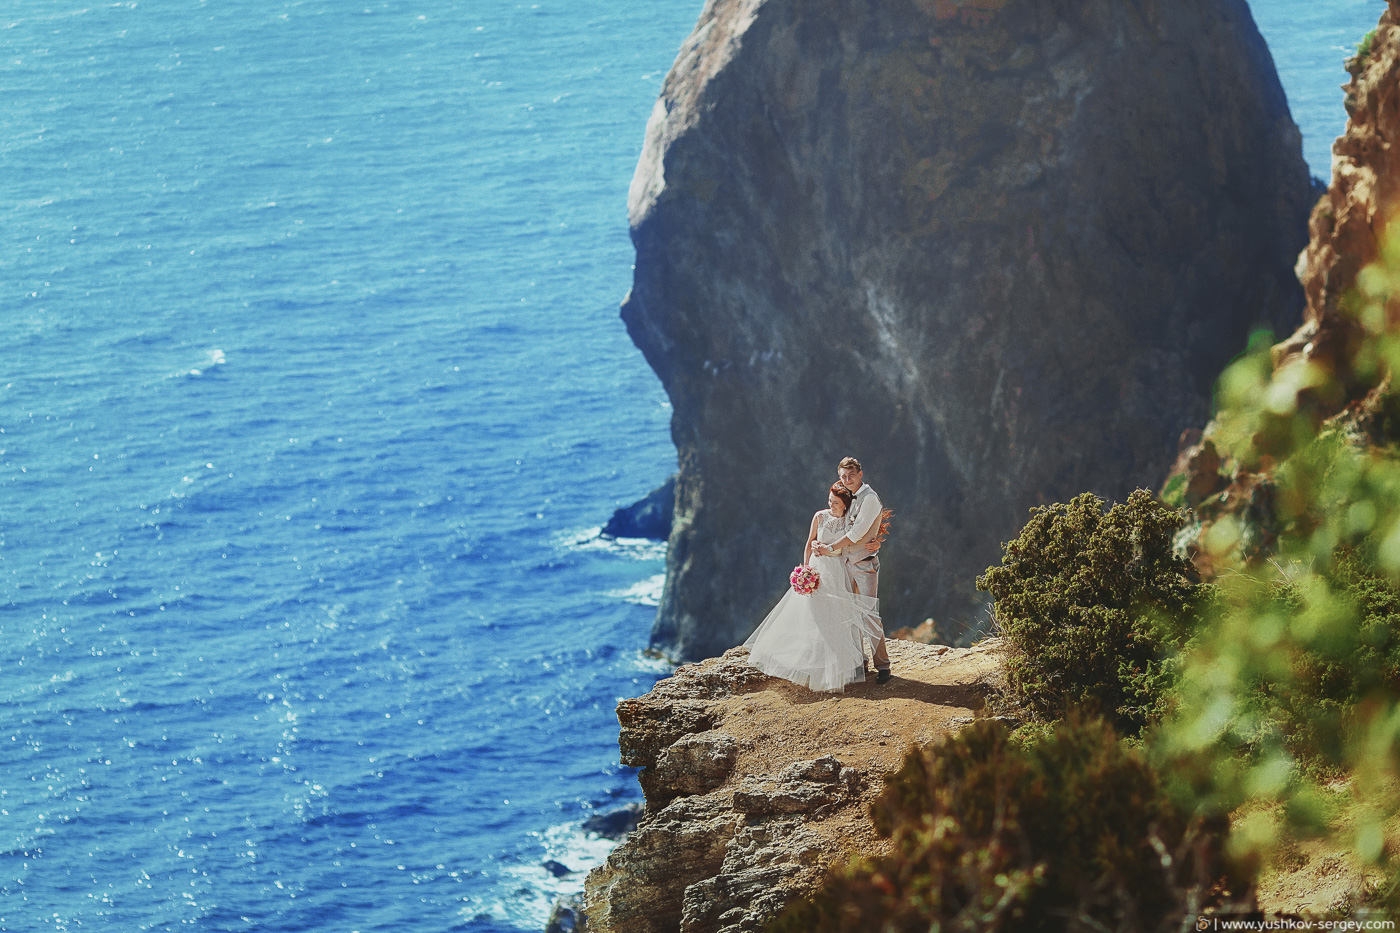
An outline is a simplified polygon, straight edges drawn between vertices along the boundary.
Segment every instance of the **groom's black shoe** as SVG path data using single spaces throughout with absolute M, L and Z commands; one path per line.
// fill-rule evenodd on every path
M 881 684 L 887 683 L 892 678 L 891 669 L 882 669 L 877 672 L 877 682 Z

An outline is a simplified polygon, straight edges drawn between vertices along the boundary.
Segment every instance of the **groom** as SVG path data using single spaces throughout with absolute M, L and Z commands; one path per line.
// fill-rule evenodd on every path
M 880 543 L 876 538 L 883 507 L 879 497 L 869 485 L 864 483 L 861 465 L 854 457 L 845 457 L 838 465 L 839 482 L 855 496 L 850 509 L 851 526 L 844 537 L 829 545 L 816 544 L 812 551 L 823 555 L 837 553 L 842 555 L 852 576 L 855 591 L 860 595 L 878 599 L 879 549 Z M 878 683 L 887 683 L 891 678 L 891 665 L 884 639 L 880 638 L 872 650 Z

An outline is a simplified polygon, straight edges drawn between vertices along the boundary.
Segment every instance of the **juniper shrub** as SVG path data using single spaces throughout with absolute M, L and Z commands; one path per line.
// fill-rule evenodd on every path
M 854 860 L 833 870 L 816 898 L 792 905 L 769 929 L 775 933 L 850 933 L 949 930 L 1031 933 L 1084 929 L 1145 933 L 1174 930 L 1229 886 L 1222 855 L 1227 823 L 1192 819 L 1168 798 L 1151 766 L 1102 720 L 1063 722 L 1026 748 L 1014 743 L 1003 726 L 984 720 L 926 747 L 912 747 L 871 808 L 877 831 L 891 839 L 892 855 Z
M 1186 523 L 1185 513 L 1162 505 L 1143 489 L 1105 511 L 1103 500 L 1087 492 L 1068 502 L 1036 508 L 1017 539 L 1005 544 L 1002 563 L 978 578 L 977 587 L 992 594 L 996 621 L 1007 642 L 1006 664 L 1011 692 L 1035 715 L 1052 720 L 1076 709 L 1097 711 L 1131 734 L 1160 717 L 1176 677 L 1178 653 L 1197 628 L 1213 589 L 1193 582 L 1191 564 L 1173 553 L 1173 535 Z

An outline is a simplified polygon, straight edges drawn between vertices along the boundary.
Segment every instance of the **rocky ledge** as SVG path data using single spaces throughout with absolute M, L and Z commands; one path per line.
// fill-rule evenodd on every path
M 748 665 L 746 649 L 731 649 L 721 657 L 682 667 L 644 696 L 618 704 L 622 762 L 639 768 L 647 808 L 636 830 L 588 877 L 584 898 L 585 927 L 591 933 L 737 933 L 757 930 L 794 898 L 814 890 L 827 865 L 854 852 L 877 854 L 885 844 L 869 821 L 868 806 L 910 742 L 925 742 L 972 721 L 1000 671 L 1000 641 L 988 640 L 968 649 L 890 641 L 895 678 L 881 686 L 872 678 L 839 694 L 819 694 L 764 675 Z

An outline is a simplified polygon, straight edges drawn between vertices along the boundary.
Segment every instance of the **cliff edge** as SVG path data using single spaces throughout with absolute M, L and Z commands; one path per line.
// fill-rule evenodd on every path
M 1158 480 L 1183 429 L 1207 419 L 1212 383 L 1258 323 L 1291 332 L 1303 302 L 1294 271 L 1314 193 L 1270 55 L 1243 0 L 709 0 L 663 85 L 628 199 L 637 266 L 622 318 L 670 396 L 680 466 L 666 580 L 652 645 L 685 660 L 715 655 L 742 641 L 778 597 L 841 455 L 856 455 L 897 520 L 883 557 L 882 605 L 891 628 L 935 617 L 954 636 L 981 615 L 972 583 L 1024 521 L 1027 507 L 1091 490 L 1111 499 Z
M 1389 0 L 1377 26 L 1347 65 L 1351 79 L 1344 88 L 1348 119 L 1345 133 L 1333 143 L 1332 181 L 1324 197 L 1315 205 L 1309 221 L 1310 242 L 1298 265 L 1307 300 L 1303 326 L 1289 339 L 1273 348 L 1276 368 L 1301 359 L 1316 363 L 1344 376 L 1350 402 L 1372 388 L 1350 371 L 1359 335 L 1354 320 L 1343 310 L 1343 298 L 1356 282 L 1358 273 L 1379 256 L 1381 236 L 1400 208 L 1400 2 Z
M 647 808 L 638 826 L 587 880 L 583 904 L 588 933 L 755 933 L 794 898 L 814 892 L 828 864 L 852 852 L 877 853 L 889 844 L 872 827 L 868 806 L 911 742 L 926 742 L 971 721 L 999 668 L 1000 641 L 990 639 L 968 650 L 890 640 L 895 677 L 883 686 L 871 679 L 840 694 L 817 694 L 749 668 L 746 649 L 733 649 L 721 657 L 682 667 L 647 694 L 618 704 L 622 762 L 639 767 Z
M 1400 443 L 1393 378 L 1363 352 L 1365 333 L 1345 302 L 1355 289 L 1360 271 L 1380 257 L 1384 231 L 1400 217 L 1400 0 L 1389 0 L 1377 26 L 1347 65 L 1352 78 L 1344 87 L 1348 119 L 1344 133 L 1333 144 L 1333 179 L 1312 211 L 1309 223 L 1310 240 L 1296 267 L 1307 296 L 1303 323 L 1291 336 L 1270 348 L 1273 373 L 1310 371 L 1295 394 L 1296 410 L 1319 422 L 1338 427 L 1359 442 L 1377 445 Z M 1182 503 L 1195 509 L 1199 520 L 1180 542 L 1190 548 L 1199 569 L 1209 576 L 1215 572 L 1215 560 L 1203 542 L 1222 517 L 1242 517 L 1248 530 L 1242 546 L 1253 559 L 1270 554 L 1279 528 L 1274 478 L 1276 453 L 1290 439 L 1262 431 L 1252 439 L 1250 454 L 1241 462 L 1223 458 L 1214 441 L 1222 425 L 1214 421 L 1204 427 L 1204 440 L 1182 451 L 1168 478 L 1164 493 L 1179 489 Z M 1393 311 L 1385 327 L 1395 328 L 1398 313 Z

